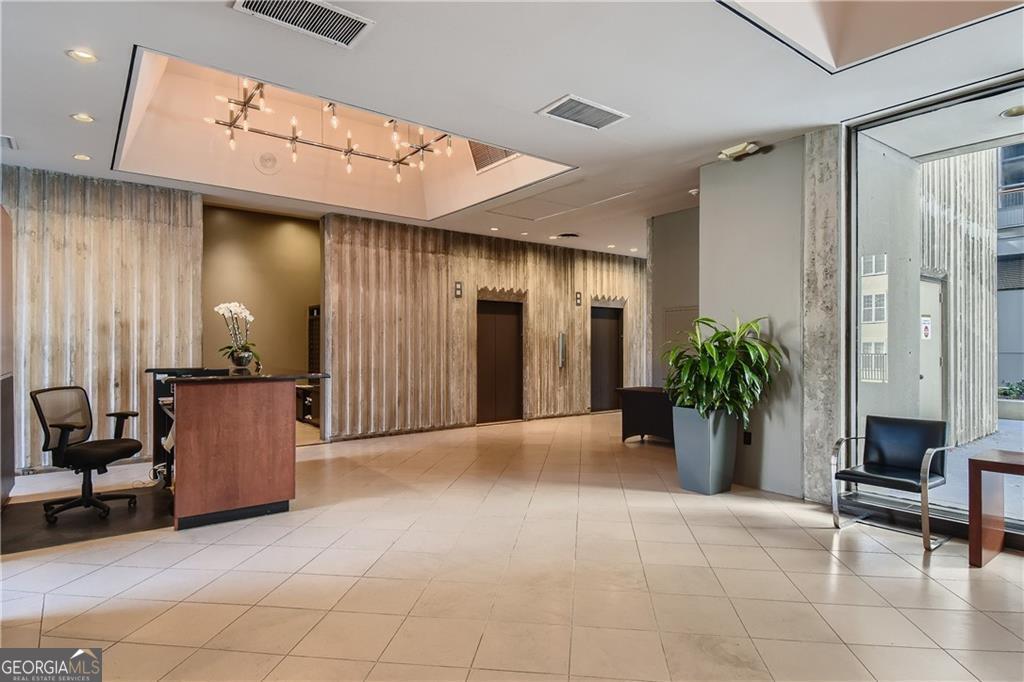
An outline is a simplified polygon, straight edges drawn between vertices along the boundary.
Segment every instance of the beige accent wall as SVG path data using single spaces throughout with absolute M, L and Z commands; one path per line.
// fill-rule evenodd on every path
M 332 375 L 326 396 L 324 432 L 334 438 L 441 428 L 476 422 L 476 303 L 478 299 L 516 300 L 524 302 L 524 415 L 526 419 L 588 412 L 590 396 L 590 303 L 613 300 L 624 305 L 624 385 L 641 385 L 650 382 L 650 329 L 646 262 L 641 259 L 466 234 L 333 214 L 323 218 L 325 367 Z M 567 334 L 567 364 L 558 368 L 557 341 L 560 331 Z M 463 296 L 455 299 L 455 282 L 462 282 Z M 574 304 L 577 290 L 582 294 L 582 306 Z
M 193 193 L 8 166 L 2 167 L 3 205 L 10 212 L 14 227 L 14 371 L 16 467 L 34 467 L 50 463 L 40 450 L 43 435 L 27 395 L 33 389 L 72 384 L 82 385 L 89 393 L 94 421 L 93 438 L 111 438 L 113 420 L 103 415 L 114 410 L 138 410 L 140 417 L 128 421 L 125 435 L 143 441 L 143 455 L 150 455 L 151 393 L 147 367 L 190 366 L 200 362 L 199 282 L 201 275 L 202 227 L 201 197 Z
M 321 276 L 320 226 L 317 221 L 219 207 L 207 206 L 204 210 L 204 228 L 202 298 L 203 335 L 202 340 L 203 366 L 220 367 L 229 364 L 216 350 L 229 342 L 225 325 L 212 308 L 221 302 L 238 301 L 246 305 L 256 318 L 250 336 L 265 366 L 270 369 L 306 370 L 308 357 L 307 315 L 309 306 L 320 303 Z

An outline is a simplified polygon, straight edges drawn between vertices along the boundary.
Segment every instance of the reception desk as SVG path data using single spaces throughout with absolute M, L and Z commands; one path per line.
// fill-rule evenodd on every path
M 157 400 L 162 416 L 173 420 L 174 432 L 173 456 L 166 459 L 164 474 L 174 491 L 174 523 L 176 530 L 288 510 L 290 500 L 295 498 L 295 410 L 296 380 L 328 378 L 325 374 L 291 373 L 231 374 L 206 370 L 167 370 L 153 370 L 155 381 L 170 387 L 172 399 Z

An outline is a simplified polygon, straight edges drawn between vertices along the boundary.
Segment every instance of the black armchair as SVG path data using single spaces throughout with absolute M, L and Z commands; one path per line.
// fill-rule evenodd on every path
M 945 452 L 953 447 L 946 445 L 946 422 L 938 421 L 874 416 L 868 416 L 866 420 L 865 435 L 839 439 L 834 446 L 831 461 L 833 483 L 832 498 L 833 523 L 836 528 L 843 528 L 853 523 L 864 522 L 865 515 L 858 516 L 845 523 L 840 520 L 840 504 L 844 487 L 848 484 L 862 484 L 920 494 L 921 534 L 925 550 L 932 551 L 946 542 L 950 538 L 940 538 L 933 544 L 930 532 L 929 505 L 929 490 L 945 484 Z M 845 444 L 860 440 L 864 441 L 863 463 L 850 466 L 851 448 L 846 447 L 846 464 L 840 469 L 840 458 Z
M 71 508 L 97 508 L 101 518 L 106 518 L 111 511 L 105 501 L 127 499 L 129 507 L 136 507 L 136 496 L 131 494 L 93 493 L 92 472 L 107 473 L 107 466 L 115 461 L 131 457 L 141 451 L 143 445 L 137 440 L 123 437 L 125 421 L 139 414 L 133 411 L 115 411 L 106 415 L 115 418 L 114 439 L 89 440 L 92 430 L 92 415 L 87 393 L 79 386 L 65 386 L 31 391 L 30 396 L 44 432 L 43 450 L 51 452 L 53 466 L 70 469 L 83 474 L 82 492 L 80 496 L 44 502 L 44 513 L 48 524 L 56 523 L 58 514 Z

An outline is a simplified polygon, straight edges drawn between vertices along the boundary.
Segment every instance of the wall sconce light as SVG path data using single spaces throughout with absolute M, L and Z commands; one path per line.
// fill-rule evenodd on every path
M 463 283 L 460 281 L 456 281 L 454 284 L 454 298 L 458 299 L 462 298 L 463 294 Z
M 581 292 L 577 291 L 576 293 L 575 291 L 575 304 L 578 308 L 582 306 L 582 296 Z

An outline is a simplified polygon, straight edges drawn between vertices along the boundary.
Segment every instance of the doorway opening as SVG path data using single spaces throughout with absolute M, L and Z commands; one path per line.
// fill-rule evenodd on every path
M 618 389 L 623 387 L 623 310 L 618 308 L 591 306 L 591 412 L 614 410 L 620 407 Z
M 523 306 L 521 302 L 477 300 L 477 424 L 523 419 L 523 345 L 522 341 L 523 319 Z

